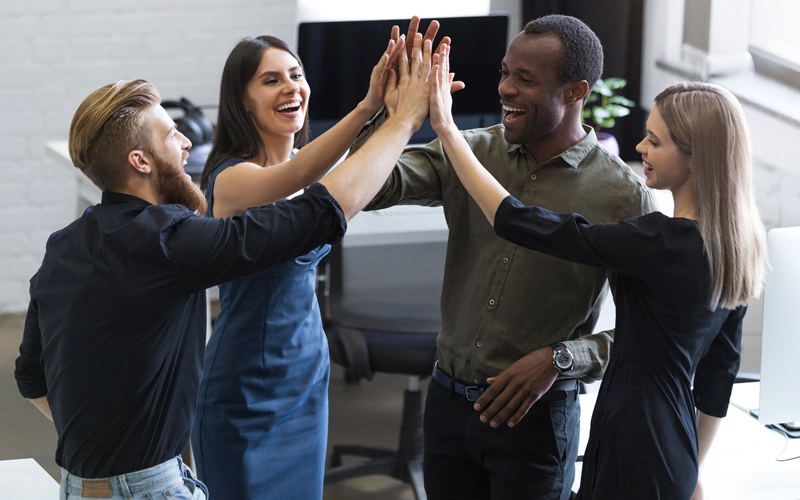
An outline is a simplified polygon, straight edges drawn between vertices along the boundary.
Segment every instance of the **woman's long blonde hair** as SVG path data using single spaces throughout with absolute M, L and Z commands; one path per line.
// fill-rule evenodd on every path
M 747 304 L 749 298 L 759 294 L 763 287 L 766 262 L 766 231 L 754 197 L 752 185 L 752 161 L 750 137 L 743 111 L 737 99 L 728 91 L 716 85 L 693 82 L 685 82 L 668 87 L 656 97 L 655 102 L 668 127 L 672 139 L 683 153 L 691 156 L 693 173 L 693 186 L 699 226 L 711 272 L 710 308 L 732 308 Z

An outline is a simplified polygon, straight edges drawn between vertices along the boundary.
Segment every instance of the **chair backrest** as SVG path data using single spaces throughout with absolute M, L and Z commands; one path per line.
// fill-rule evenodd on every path
M 361 330 L 372 330 L 403 333 L 436 333 L 442 328 L 439 308 L 445 257 L 446 241 L 434 241 L 394 244 L 348 245 L 347 237 L 343 243 L 334 247 L 330 255 L 329 305 L 333 321 L 340 326 Z

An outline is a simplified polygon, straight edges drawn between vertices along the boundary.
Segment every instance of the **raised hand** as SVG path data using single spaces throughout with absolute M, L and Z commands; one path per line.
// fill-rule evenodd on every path
M 364 104 L 372 115 L 384 104 L 384 94 L 390 69 L 397 61 L 402 48 L 394 39 L 390 40 L 386 50 L 373 70 L 370 79 L 370 85 L 367 95 L 364 100 Z
M 417 33 L 414 38 L 410 61 L 407 55 L 407 51 L 400 50 L 398 72 L 390 71 L 385 100 L 390 119 L 409 120 L 417 130 L 421 125 L 428 113 L 431 88 L 428 83 L 428 79 L 431 73 L 431 50 L 432 44 L 430 40 L 423 41 L 423 36 Z M 404 43 L 401 36 L 400 44 Z
M 432 20 L 427 29 L 423 38 L 423 43 L 428 40 L 432 44 L 438 32 L 440 25 L 437 20 Z M 421 19 L 417 16 L 413 16 L 409 23 L 408 32 L 405 39 L 413 41 L 418 31 Z M 444 45 L 451 46 L 451 40 L 449 36 L 443 36 L 442 40 L 434 53 L 438 53 Z M 397 41 L 400 39 L 400 29 L 396 24 L 391 31 L 391 39 Z M 451 93 L 465 88 L 464 82 L 456 81 L 452 82 Z M 407 54 L 410 60 L 413 47 L 410 44 L 407 48 Z M 398 72 L 398 61 L 394 61 L 393 69 Z
M 452 112 L 452 104 L 453 100 L 450 90 L 454 78 L 454 74 L 449 72 L 449 59 L 450 47 L 446 44 L 442 44 L 433 56 L 433 68 L 430 80 L 432 88 L 430 98 L 430 117 L 432 128 L 439 134 L 443 133 L 448 127 L 455 127 Z

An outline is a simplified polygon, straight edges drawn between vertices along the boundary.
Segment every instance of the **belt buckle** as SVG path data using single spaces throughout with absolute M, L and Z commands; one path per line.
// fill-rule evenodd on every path
M 471 402 L 477 401 L 484 392 L 480 387 L 474 385 L 472 386 L 465 386 L 464 390 L 464 394 L 467 400 Z M 471 391 L 475 391 L 475 396 L 471 395 Z

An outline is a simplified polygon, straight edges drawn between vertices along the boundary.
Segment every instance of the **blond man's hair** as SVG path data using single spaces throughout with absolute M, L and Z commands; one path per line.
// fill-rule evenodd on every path
M 145 109 L 160 102 L 160 94 L 152 84 L 142 79 L 122 81 L 99 88 L 86 97 L 78 108 L 72 120 L 69 135 L 69 153 L 74 165 L 78 168 L 96 185 L 103 191 L 112 191 L 122 188 L 125 184 L 127 176 L 124 166 L 129 152 L 138 149 L 149 150 L 150 140 L 149 132 L 142 127 L 142 114 Z
M 710 308 L 732 308 L 746 304 L 749 298 L 758 295 L 763 287 L 766 263 L 766 231 L 753 194 L 751 142 L 744 113 L 736 97 L 722 87 L 705 83 L 685 82 L 668 87 L 655 98 L 656 104 L 678 149 L 691 157 L 693 173 L 693 188 L 700 231 L 711 272 Z

